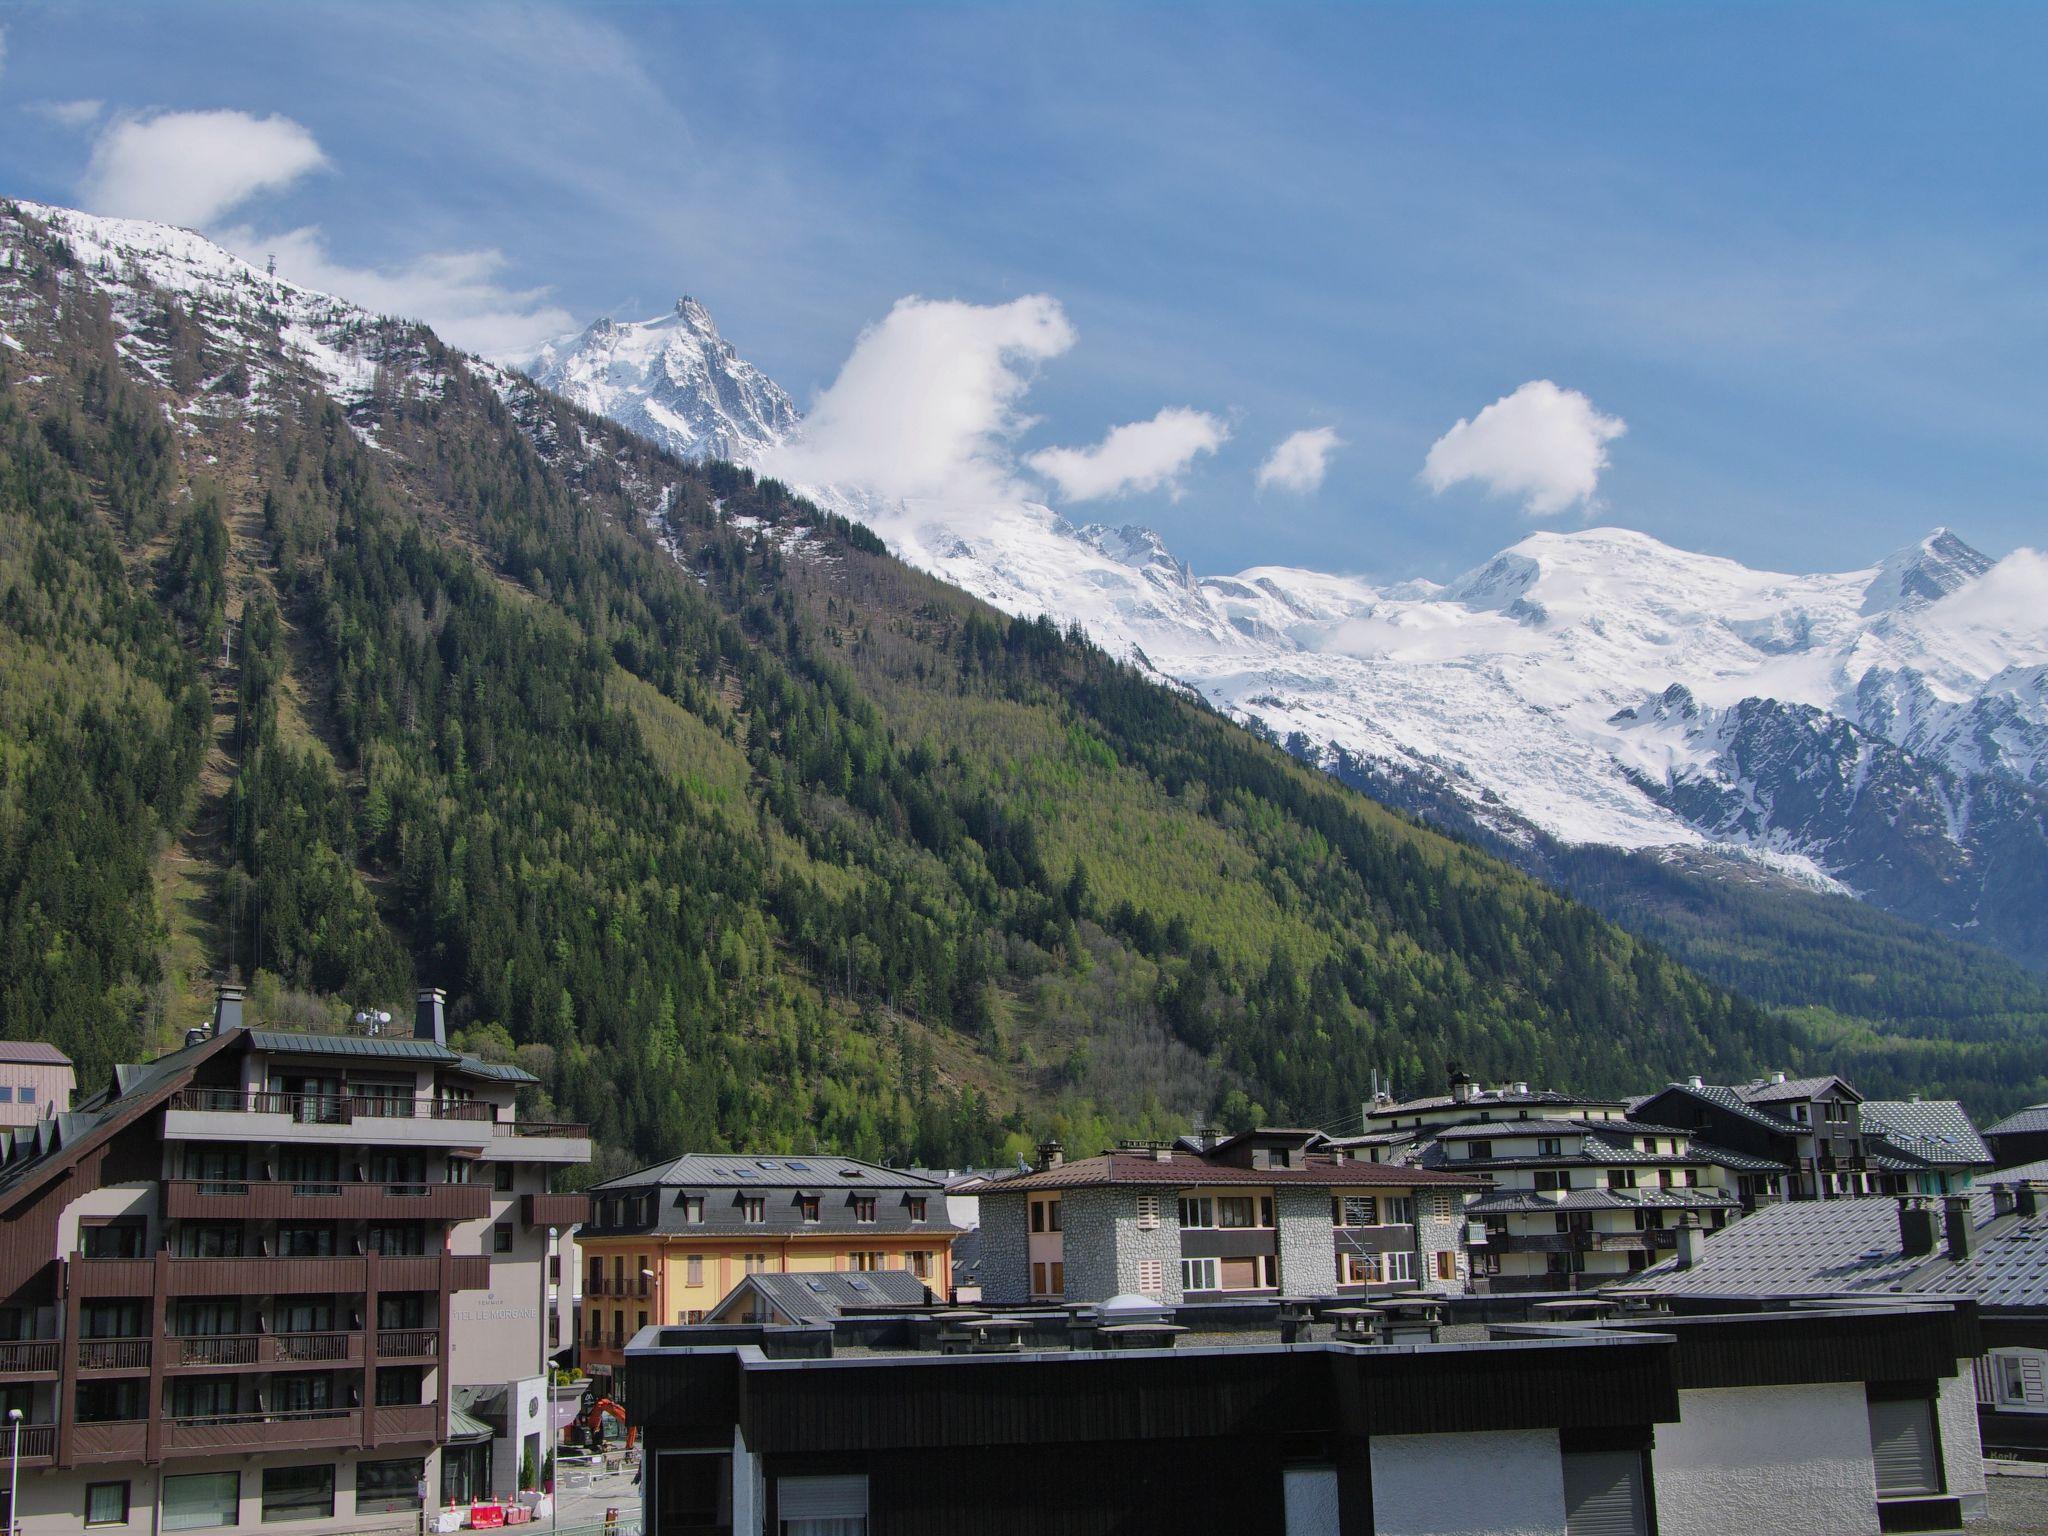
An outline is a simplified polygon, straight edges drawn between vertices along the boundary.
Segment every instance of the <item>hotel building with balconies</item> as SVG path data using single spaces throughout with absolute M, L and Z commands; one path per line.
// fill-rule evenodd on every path
M 117 1532 L 203 1531 L 289 1520 L 312 1532 L 412 1524 L 421 1505 L 515 1490 L 521 1455 L 546 1447 L 545 1359 L 563 1342 L 549 1340 L 548 1230 L 581 1219 L 584 1197 L 548 1192 L 554 1170 L 590 1159 L 587 1127 L 521 1120 L 515 1097 L 530 1075 L 450 1048 L 440 992 L 422 992 L 411 1034 L 318 1034 L 243 1027 L 239 990 L 223 988 L 212 1028 L 148 1065 L 118 1067 L 103 1092 L 0 1143 L 0 1405 L 22 1411 L 20 1509 L 7 1512 L 27 1536 L 94 1528 Z

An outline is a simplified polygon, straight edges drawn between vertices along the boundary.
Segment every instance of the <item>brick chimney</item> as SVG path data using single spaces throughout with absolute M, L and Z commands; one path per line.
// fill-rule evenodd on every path
M 422 988 L 417 992 L 414 1033 L 414 1038 L 445 1045 L 447 1041 L 446 1022 L 446 993 L 438 988 Z
M 1038 1166 L 1042 1171 L 1062 1166 L 1064 1162 L 1064 1145 L 1057 1141 L 1048 1141 L 1038 1145 Z

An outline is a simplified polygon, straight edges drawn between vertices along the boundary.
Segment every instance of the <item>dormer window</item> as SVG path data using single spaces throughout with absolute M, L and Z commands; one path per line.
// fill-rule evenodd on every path
M 855 1221 L 863 1223 L 873 1223 L 876 1218 L 876 1199 L 872 1196 L 856 1196 L 852 1202 Z
M 701 1225 L 704 1220 L 704 1197 L 700 1195 L 686 1193 L 677 1195 L 676 1205 L 682 1211 L 684 1223 L 691 1225 Z
M 927 1197 L 914 1197 L 907 1199 L 908 1217 L 912 1222 L 924 1222 L 927 1218 Z
M 740 1196 L 739 1205 L 743 1221 L 750 1224 L 759 1224 L 765 1222 L 765 1197 L 757 1195 Z
M 816 1224 L 821 1220 L 820 1199 L 817 1195 L 804 1195 L 799 1197 L 798 1203 L 801 1220 L 808 1224 Z

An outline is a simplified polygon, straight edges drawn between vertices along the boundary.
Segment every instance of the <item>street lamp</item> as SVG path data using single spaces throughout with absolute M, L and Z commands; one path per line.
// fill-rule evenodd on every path
M 20 1408 L 10 1408 L 7 1413 L 11 1436 L 8 1518 L 7 1536 L 13 1536 L 20 1528 L 18 1513 L 18 1468 L 21 1431 L 24 1415 Z
M 546 1348 L 550 1304 L 559 1305 L 550 1294 L 549 1278 L 557 1273 L 558 1255 L 557 1244 L 559 1229 L 551 1224 L 547 1233 L 547 1260 L 543 1266 L 542 1289 L 544 1314 L 541 1325 L 543 1374 L 546 1387 L 543 1397 L 547 1419 L 547 1475 L 544 1479 L 550 1511 L 549 1525 L 551 1532 L 559 1526 L 557 1502 L 560 1479 L 557 1458 L 557 1437 L 552 1359 Z

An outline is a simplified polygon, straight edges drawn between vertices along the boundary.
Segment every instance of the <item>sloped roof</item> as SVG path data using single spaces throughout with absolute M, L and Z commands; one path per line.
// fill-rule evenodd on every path
M 2024 1108 L 1986 1128 L 1985 1136 L 2013 1134 L 2048 1132 L 2048 1103 Z
M 1495 1191 L 1466 1205 L 1467 1216 L 1552 1211 L 1660 1209 L 1697 1210 L 1732 1208 L 1740 1203 L 1730 1194 L 1711 1188 L 1664 1189 L 1660 1187 L 1633 1190 L 1601 1188 L 1550 1193 L 1531 1190 Z
M 1939 1232 L 1933 1254 L 1908 1256 L 1901 1249 L 1897 1201 L 1875 1198 L 1791 1202 L 1762 1210 L 1705 1239 L 1698 1263 L 1681 1269 L 1674 1259 L 1653 1267 L 1615 1290 L 1737 1297 L 1785 1297 L 1897 1292 L 1969 1297 L 1985 1307 L 2048 1308 L 2048 1212 L 2030 1217 L 1996 1215 L 1993 1186 L 2048 1177 L 2048 1161 L 2004 1172 L 1980 1183 L 1968 1198 L 1976 1244 L 1966 1260 L 1950 1260 Z
M 796 1323 L 829 1322 L 849 1309 L 882 1306 L 924 1306 L 935 1298 L 925 1283 L 906 1270 L 882 1270 L 857 1273 L 781 1273 L 746 1276 L 709 1313 L 715 1317 L 743 1293 L 751 1292 L 769 1302 L 779 1313 Z
M 1211 1162 L 1202 1157 L 1175 1150 L 1164 1160 L 1145 1153 L 1116 1152 L 1036 1171 L 987 1187 L 985 1197 L 1012 1192 L 1107 1186 L 1164 1186 L 1169 1188 L 1226 1185 L 1340 1187 L 1366 1186 L 1480 1188 L 1484 1180 L 1411 1166 L 1314 1157 L 1308 1166 L 1297 1168 L 1260 1168 Z
M 1808 1100 L 1837 1087 L 1860 1102 L 1861 1096 L 1853 1086 L 1837 1075 L 1828 1074 L 1779 1082 L 1761 1081 L 1737 1086 L 1734 1091 L 1748 1103 L 1755 1104 Z
M 401 1035 L 361 1035 L 249 1029 L 246 1034 L 251 1047 L 260 1051 L 370 1058 L 421 1060 L 454 1064 L 463 1061 L 461 1054 L 440 1042 Z
M 1626 1101 L 1535 1088 L 1524 1093 L 1475 1087 L 1470 1098 L 1461 1101 L 1449 1093 L 1371 1106 L 1365 1112 L 1374 1117 L 1457 1107 L 1477 1109 L 1503 1105 L 1514 1107 L 1577 1105 L 1626 1107 Z
M 944 1183 L 930 1175 L 887 1167 L 852 1158 L 819 1154 L 792 1154 L 699 1153 L 682 1155 L 591 1186 L 592 1194 L 628 1192 L 656 1187 L 851 1189 L 921 1188 L 943 1193 Z
M 1752 1107 L 1736 1089 L 1723 1085 L 1703 1084 L 1696 1087 L 1686 1083 L 1671 1083 L 1663 1091 L 1637 1103 L 1638 1109 L 1667 1093 L 1683 1094 L 1779 1134 L 1789 1134 L 1797 1129 L 1789 1119 L 1773 1115 Z
M 1862 1103 L 1859 1113 L 1863 1130 L 1881 1136 L 1899 1151 L 1934 1165 L 1991 1165 L 1995 1158 L 1960 1103 L 1950 1100 L 1870 1101 Z
M 24 1064 L 71 1066 L 71 1059 L 57 1047 L 46 1042 L 33 1040 L 0 1040 L 0 1062 Z

